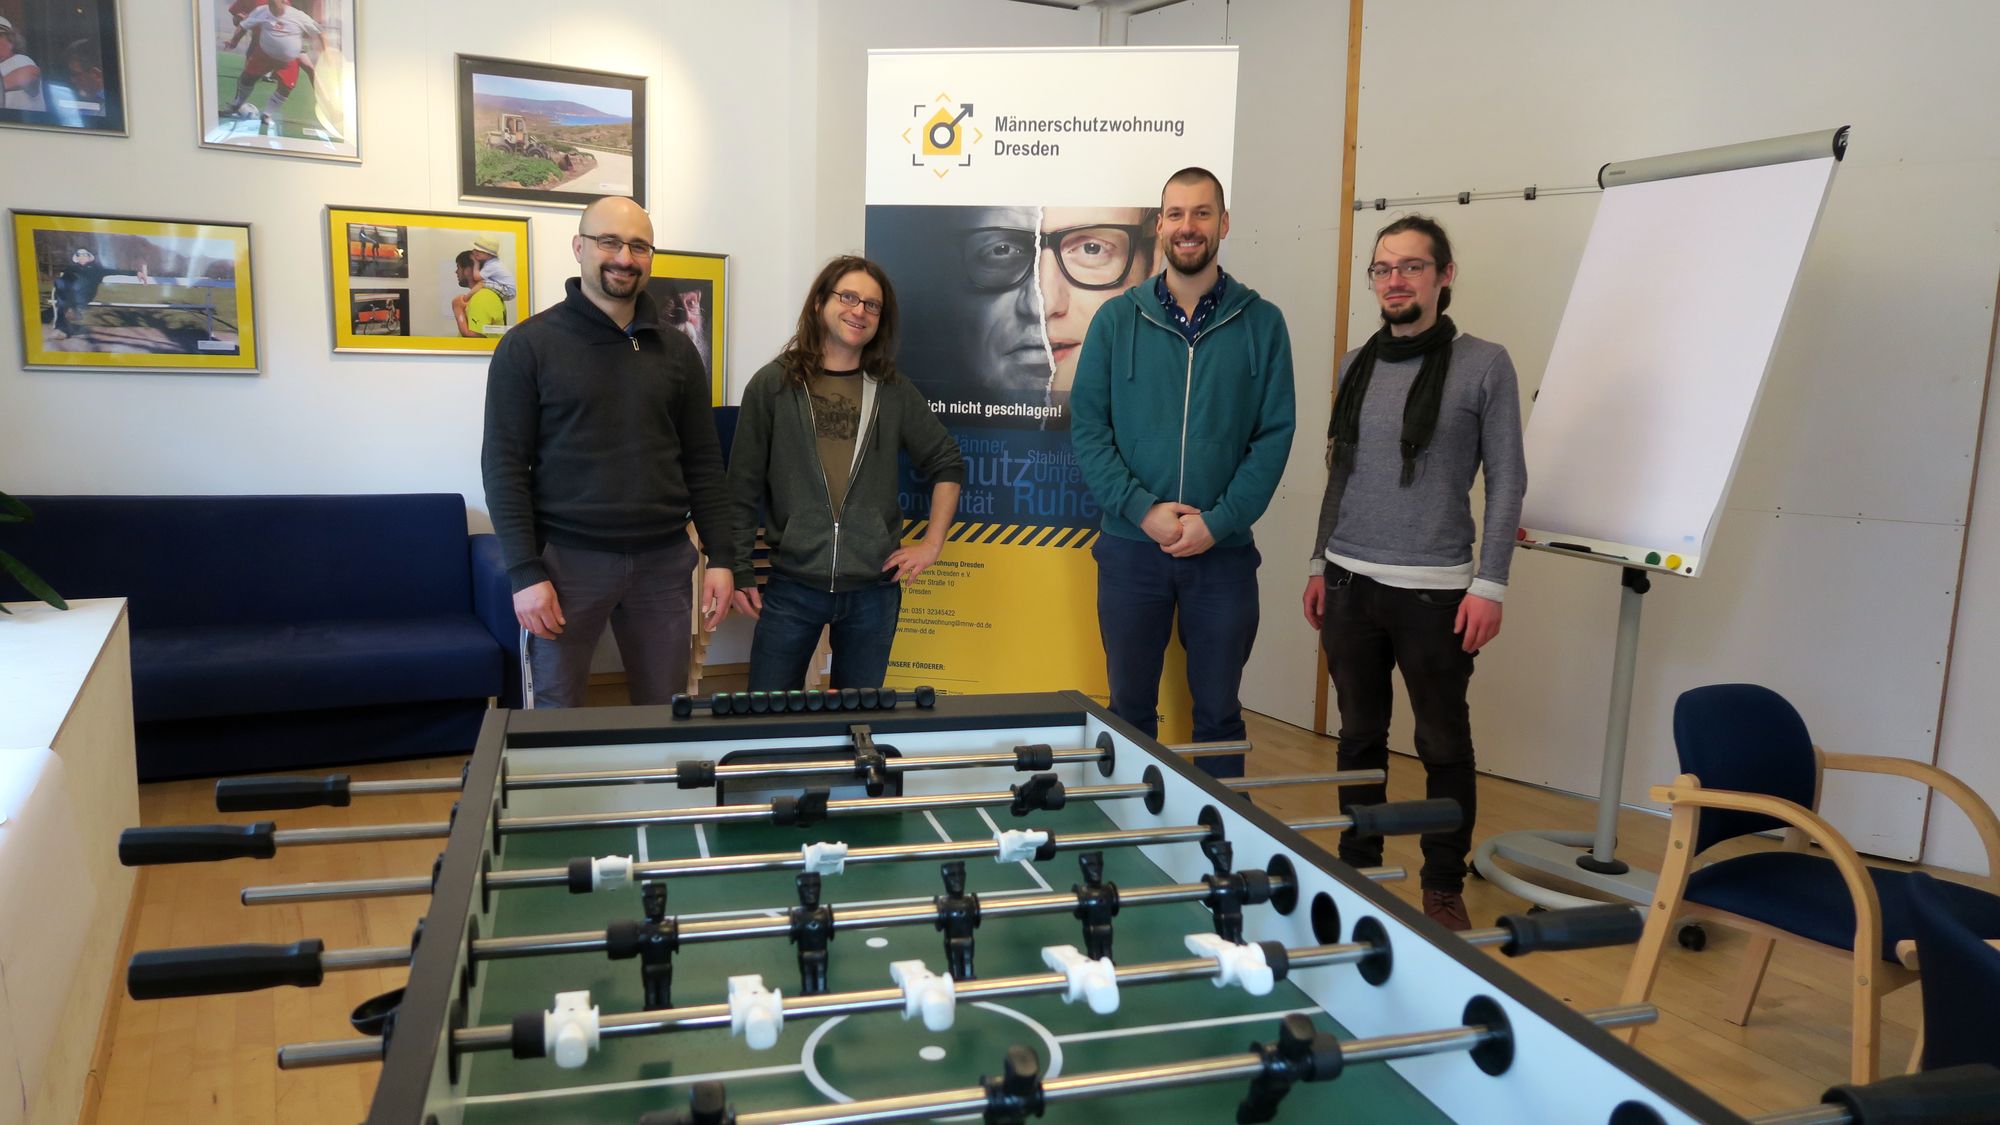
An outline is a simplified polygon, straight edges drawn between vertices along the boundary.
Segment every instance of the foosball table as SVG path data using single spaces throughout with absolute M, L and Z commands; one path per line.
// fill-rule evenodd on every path
M 359 1035 L 279 1048 L 282 1068 L 381 1062 L 369 1125 L 628 1122 L 729 1125 L 920 1120 L 1147 1122 L 1731 1122 L 1744 1120 L 1609 1033 L 1653 1017 L 1649 1007 L 1577 1013 L 1516 975 L 1482 946 L 1510 955 L 1635 940 L 1640 917 L 1623 905 L 1513 916 L 1460 935 L 1445 930 L 1377 885 L 1401 872 L 1349 868 L 1301 833 L 1340 827 L 1364 834 L 1436 831 L 1456 824 L 1456 804 L 1430 801 L 1353 808 L 1287 823 L 1251 803 L 1262 786 L 1380 781 L 1366 772 L 1228 780 L 1134 730 L 1080 693 L 948 697 L 888 690 L 723 696 L 649 709 L 493 711 L 459 780 L 355 783 L 345 778 L 236 778 L 217 783 L 218 805 L 236 811 L 351 804 L 374 792 L 461 789 L 449 822 L 289 830 L 275 824 L 130 829 L 120 844 L 128 864 L 271 857 L 278 848 L 431 837 L 445 840 L 434 869 L 405 877 L 245 888 L 245 905 L 396 895 L 429 895 L 429 907 L 409 945 L 331 950 L 318 940 L 139 952 L 128 969 L 128 990 L 141 999 L 320 984 L 328 973 L 409 964 L 408 986 L 354 1013 Z M 1785 1121 L 1865 1121 L 1861 1108 L 1839 1101 Z

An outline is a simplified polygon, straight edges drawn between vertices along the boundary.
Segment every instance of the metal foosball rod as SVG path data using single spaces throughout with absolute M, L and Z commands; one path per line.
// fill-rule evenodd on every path
M 1510 1023 L 1499 1003 L 1480 995 L 1467 1004 L 1463 1026 L 1345 1040 L 1317 1029 L 1303 1013 L 1281 1017 L 1278 1037 L 1242 1053 L 1044 1079 L 1039 1058 L 1030 1047 L 1009 1047 L 1001 1076 L 984 1079 L 979 1086 L 810 1107 L 741 1113 L 729 1108 L 722 1082 L 697 1083 L 690 1091 L 690 1106 L 641 1116 L 641 1125 L 864 1125 L 982 1113 L 990 1120 L 1018 1120 L 1041 1115 L 1047 1105 L 1117 1094 L 1158 1091 L 1229 1080 L 1250 1080 L 1250 1090 L 1238 1108 L 1238 1121 L 1272 1121 L 1280 1102 L 1297 1083 L 1331 1081 L 1352 1064 L 1389 1061 L 1464 1051 L 1488 1074 L 1504 1073 L 1513 1064 L 1514 1046 Z M 1603 1028 L 1650 1022 L 1657 1014 L 1636 1005 L 1582 1013 Z
M 965 940 L 987 918 L 1076 913 L 1086 897 L 1097 891 L 1117 908 L 1174 903 L 1210 903 L 1231 896 L 1237 905 L 1257 905 L 1298 890 L 1290 869 L 1237 871 L 1224 880 L 1127 888 L 1104 882 L 1066 892 L 997 895 L 965 894 L 962 864 L 946 864 L 946 894 L 918 904 L 857 907 L 833 904 L 801 917 L 801 908 L 777 914 L 764 910 L 746 910 L 691 919 L 664 917 L 652 925 L 669 935 L 672 948 L 772 937 L 799 938 L 802 924 L 812 924 L 827 941 L 838 932 L 933 924 L 949 936 Z M 282 985 L 314 986 L 321 982 L 326 958 L 321 941 L 311 940 L 288 946 L 235 945 L 149 951 L 135 954 L 128 967 L 127 990 L 137 1000 L 255 990 Z M 642 928 L 629 924 L 604 930 L 474 941 L 475 960 L 597 952 L 629 957 L 641 941 Z M 336 952 L 340 968 L 382 967 L 411 957 L 408 948 Z M 949 869 L 957 867 L 956 887 Z
M 1014 816 L 1062 809 L 1069 801 L 1164 800 L 1164 778 L 1157 767 L 1148 767 L 1143 782 L 1069 787 L 1052 773 L 1038 773 L 1006 790 L 893 797 L 831 799 L 824 789 L 811 789 L 798 796 L 781 795 L 768 802 L 550 816 L 498 816 L 493 830 L 498 835 L 629 827 L 765 822 L 778 826 L 807 827 L 829 817 L 939 811 L 964 808 L 1009 807 Z M 434 822 L 281 830 L 270 820 L 248 825 L 186 825 L 126 829 L 120 837 L 119 860 L 128 867 L 239 858 L 271 858 L 277 848 L 448 837 L 452 821 Z M 1232 788 L 1323 784 L 1347 774 L 1307 774 L 1282 778 L 1228 779 L 1219 783 Z
M 1010 855 L 1012 846 L 1001 832 L 994 839 L 848 848 L 839 843 L 814 842 L 795 851 L 644 861 L 619 856 L 573 859 L 567 866 L 490 872 L 482 878 L 486 889 L 503 890 L 542 887 L 565 887 L 578 894 L 633 882 L 650 882 L 711 875 L 806 869 L 835 875 L 846 866 L 908 861 L 987 858 L 1010 863 L 1030 856 Z M 1433 800 L 1356 807 L 1342 817 L 1287 821 L 1294 829 L 1362 826 L 1364 835 L 1405 835 L 1444 830 L 1457 822 L 1457 805 Z M 432 885 L 428 875 L 246 887 L 239 897 L 244 905 L 428 895 Z M 1220 837 L 1216 827 L 1206 824 L 1084 833 L 1042 833 L 1047 839 L 1035 846 L 1031 858 L 1046 860 L 1063 851 L 1200 841 Z
M 1244 906 L 1271 903 L 1288 912 L 1299 897 L 1293 866 L 1284 856 L 1274 857 L 1267 869 L 1232 870 L 1234 847 L 1217 833 L 1207 833 L 1200 847 L 1214 870 L 1201 881 L 1126 889 L 1104 878 L 1103 852 L 1093 851 L 1078 856 L 1083 879 L 1067 892 L 967 894 L 965 862 L 957 859 L 940 865 L 945 894 L 926 899 L 863 905 L 821 905 L 821 874 L 809 871 L 795 876 L 799 905 L 677 917 L 667 913 L 667 886 L 652 883 L 641 892 L 646 921 L 617 923 L 603 930 L 471 940 L 466 954 L 471 962 L 555 954 L 602 953 L 619 960 L 639 957 L 653 968 L 648 1007 L 666 1007 L 673 955 L 684 945 L 783 935 L 800 949 L 803 993 L 825 993 L 824 950 L 838 931 L 929 923 L 945 935 L 955 977 L 971 980 L 974 937 L 984 918 L 1069 912 L 1084 923 L 1085 944 L 1093 958 L 1111 956 L 1113 920 L 1125 906 L 1177 902 L 1201 903 L 1213 914 L 1217 935 L 1241 943 Z M 409 946 L 327 952 L 317 939 L 289 945 L 242 945 L 149 951 L 134 955 L 127 971 L 128 990 L 136 1000 L 319 984 L 327 970 L 383 967 L 411 960 L 418 936 Z M 1450 816 L 1397 814 L 1393 805 L 1373 809 L 1388 814 L 1371 823 L 1391 831 L 1436 831 L 1456 826 L 1459 816 L 1454 804 Z
M 168 978 L 152 967 L 143 971 L 137 1000 L 250 991 L 283 986 L 315 987 L 330 973 L 394 968 L 409 965 L 416 954 L 413 944 L 327 950 L 319 939 L 287 944 L 253 944 L 146 951 L 133 956 L 134 965 L 143 959 L 184 958 L 185 969 Z M 478 963 L 543 955 L 607 953 L 616 942 L 603 930 L 498 938 L 475 939 L 469 943 L 468 960 Z M 1375 883 L 1406 881 L 1409 871 L 1401 865 L 1357 869 L 1357 873 Z M 747 909 L 708 916 L 736 919 L 769 917 L 771 909 Z M 1001 899 L 1030 892 L 993 892 L 982 900 Z M 128 971 L 128 990 L 133 980 Z
M 896 757 L 858 753 L 842 757 L 769 763 L 719 764 L 706 759 L 681 759 L 673 767 L 518 774 L 502 774 L 502 793 L 540 790 L 671 783 L 682 789 L 709 788 L 720 782 L 778 779 L 846 773 L 864 780 L 874 768 L 887 775 L 969 768 L 1010 768 L 1031 773 L 1063 764 L 1099 764 L 1112 756 L 1103 746 L 1057 748 L 1029 743 L 1005 751 Z M 349 774 L 318 776 L 275 775 L 219 779 L 215 787 L 215 805 L 220 812 L 246 812 L 349 806 L 355 797 L 463 791 L 464 777 L 354 781 Z M 1168 750 L 1190 758 L 1243 754 L 1251 749 L 1248 741 L 1167 746 Z M 1381 771 L 1350 771 L 1325 775 L 1337 783 L 1368 783 Z
M 1102 981 L 1091 982 L 1114 999 L 1122 987 L 1220 978 L 1263 994 L 1299 969 L 1343 965 L 1380 968 L 1390 955 L 1386 931 L 1376 929 L 1368 940 L 1288 948 L 1277 942 L 1256 942 L 1252 960 L 1270 973 L 1254 981 L 1241 979 L 1215 955 L 1108 967 Z M 1501 918 L 1494 927 L 1464 932 L 1462 939 L 1475 946 L 1495 946 L 1510 957 L 1539 952 L 1629 944 L 1640 936 L 1642 919 L 1631 907 L 1613 905 Z M 599 1040 L 633 1038 L 682 1031 L 733 1028 L 733 1005 L 725 1002 L 596 1017 L 595 1026 Z M 912 1013 L 911 990 L 905 986 L 807 996 L 786 996 L 774 1004 L 779 1022 L 894 1010 Z M 507 1024 L 454 1029 L 451 1049 L 461 1052 L 513 1051 L 515 1058 L 544 1057 L 549 1013 L 529 1013 Z M 1066 970 L 952 983 L 952 1005 L 1024 996 L 1066 994 L 1078 999 L 1079 980 Z M 382 1038 L 372 1037 L 290 1045 L 279 1049 L 278 1064 L 282 1070 L 378 1060 L 384 1049 Z M 1651 1022 L 1652 1005 L 1632 1005 L 1630 1011 L 1649 1016 L 1632 1022 Z M 1114 1009 L 1092 1007 L 1102 1015 Z

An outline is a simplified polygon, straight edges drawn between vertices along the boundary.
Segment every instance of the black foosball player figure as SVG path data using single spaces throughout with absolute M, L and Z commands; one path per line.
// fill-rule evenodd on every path
M 1241 945 L 1243 939 L 1242 890 L 1233 877 L 1233 846 L 1226 840 L 1201 842 L 1201 848 L 1213 866 L 1213 874 L 1202 877 L 1210 891 L 1206 902 L 1213 914 L 1216 933 L 1227 941 Z
M 1077 895 L 1078 904 L 1073 913 L 1083 924 L 1086 957 L 1094 959 L 1112 958 L 1114 933 L 1112 921 L 1119 911 L 1117 886 L 1103 881 L 1104 857 L 1102 852 L 1087 852 L 1078 856 L 1083 882 L 1072 886 L 1071 891 Z
M 800 873 L 795 881 L 800 903 L 789 911 L 791 924 L 790 941 L 797 946 L 802 995 L 818 995 L 828 992 L 828 946 L 834 935 L 833 909 L 821 903 L 821 875 L 814 873 Z
M 940 866 L 946 893 L 933 899 L 937 909 L 936 928 L 945 934 L 947 958 L 950 976 L 957 981 L 975 980 L 974 961 L 974 939 L 980 918 L 979 896 L 965 894 L 966 870 L 963 861 L 951 861 Z
M 677 935 L 667 919 L 668 888 L 664 883 L 652 882 L 641 887 L 642 907 L 645 921 L 640 930 L 638 954 L 640 959 L 645 1008 L 655 1010 L 672 1007 L 673 956 L 678 947 Z

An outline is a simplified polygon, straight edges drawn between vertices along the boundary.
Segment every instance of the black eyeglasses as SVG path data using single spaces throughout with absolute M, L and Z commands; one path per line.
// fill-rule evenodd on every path
M 1385 263 L 1373 263 L 1366 270 L 1367 276 L 1373 281 L 1385 280 L 1392 272 L 1399 272 L 1405 279 L 1413 279 L 1420 276 L 1436 263 L 1426 260 L 1408 260 L 1393 266 Z
M 858 305 L 870 316 L 880 316 L 885 308 L 881 300 L 863 298 L 860 294 L 850 290 L 840 290 L 831 294 L 845 307 L 852 308 Z
M 1041 250 L 1054 252 L 1060 273 L 1072 286 L 1087 290 L 1118 289 L 1130 268 L 1140 241 L 1148 228 L 1139 224 L 1090 224 L 1041 233 Z M 1037 231 L 1005 227 L 982 227 L 966 232 L 962 246 L 962 259 L 967 279 L 975 289 L 988 292 L 1002 292 L 1020 285 L 1035 269 Z
M 643 240 L 624 240 L 610 234 L 596 235 L 583 234 L 579 232 L 582 237 L 593 242 L 605 253 L 613 255 L 617 254 L 621 248 L 629 248 L 634 257 L 643 258 L 652 256 L 655 248 Z

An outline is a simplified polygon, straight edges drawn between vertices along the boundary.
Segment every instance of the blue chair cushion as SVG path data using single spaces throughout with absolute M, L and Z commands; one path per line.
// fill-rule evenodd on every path
M 1851 950 L 1855 920 L 1852 898 L 1834 862 L 1806 852 L 1758 852 L 1713 863 L 1689 876 L 1685 897 L 1688 901 L 1743 916 L 1829 946 Z M 1908 892 L 1910 873 L 1869 867 L 1882 912 L 1882 951 L 1885 960 L 1894 961 L 1895 943 L 1916 936 Z M 1984 938 L 2000 937 L 2000 897 L 1964 885 L 1939 881 L 1936 885 L 1957 916 Z
M 476 617 L 463 615 L 265 625 L 219 625 L 135 630 L 131 637 L 135 711 L 149 721 L 257 714 L 497 696 L 501 691 L 505 655 Z

